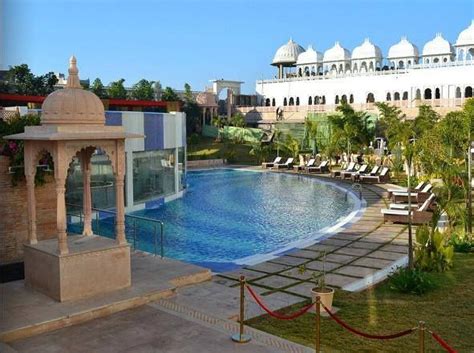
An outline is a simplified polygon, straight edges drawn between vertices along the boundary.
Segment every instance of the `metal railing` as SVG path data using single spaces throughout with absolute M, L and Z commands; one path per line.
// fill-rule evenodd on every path
M 140 233 L 147 235 L 150 234 L 147 224 L 151 226 L 151 234 L 153 234 L 153 254 L 158 256 L 158 245 L 160 248 L 159 253 L 162 259 L 164 256 L 164 221 L 140 216 L 125 214 L 125 221 L 126 235 L 129 240 L 128 234 L 131 233 L 131 240 L 133 249 L 137 249 L 137 244 L 139 241 L 139 237 Z M 101 235 L 101 220 L 104 224 L 108 218 L 114 218 L 113 224 L 114 228 L 113 232 L 115 232 L 116 216 L 116 212 L 114 211 L 96 208 L 92 207 L 92 212 L 95 213 L 95 228 L 96 234 Z M 84 215 L 82 206 L 73 204 L 67 203 L 67 215 L 79 217 L 79 226 L 83 224 Z M 100 217 L 105 214 L 111 215 L 111 217 Z M 158 241 L 158 228 L 160 232 Z M 71 223 L 73 226 L 78 224 Z M 126 231 L 129 227 L 130 232 Z M 71 209 L 78 210 L 75 212 Z

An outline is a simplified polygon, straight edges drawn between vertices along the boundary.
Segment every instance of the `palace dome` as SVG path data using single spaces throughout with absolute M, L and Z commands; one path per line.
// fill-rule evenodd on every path
M 452 46 L 446 39 L 445 40 L 439 32 L 438 34 L 436 34 L 435 38 L 429 41 L 424 45 L 423 50 L 423 56 L 444 55 L 452 55 L 454 50 Z
M 459 35 L 456 42 L 456 46 L 473 45 L 474 45 L 474 21 L 473 19 L 470 25 L 470 26 L 463 30 Z
M 402 37 L 400 41 L 396 44 L 390 47 L 389 51 L 388 52 L 388 59 L 405 58 L 409 58 L 418 57 L 419 53 L 418 49 L 415 45 L 408 41 L 406 37 Z
M 336 42 L 334 46 L 331 48 L 325 51 L 323 60 L 326 62 L 345 61 L 349 60 L 351 59 L 351 55 L 349 51 L 341 46 L 339 42 Z
M 309 45 L 307 50 L 299 55 L 296 63 L 297 65 L 312 64 L 318 63 L 322 62 L 323 57 L 322 53 L 319 52 L 313 49 L 314 48 L 310 45 Z
M 354 49 L 352 53 L 352 59 L 370 59 L 374 58 L 381 59 L 382 57 L 382 53 L 380 48 L 372 43 L 367 37 L 362 44 Z
M 42 104 L 41 123 L 45 125 L 48 124 L 80 124 L 101 125 L 105 125 L 105 116 L 104 107 L 99 97 L 89 91 L 82 89 L 79 78 L 76 58 L 72 56 L 69 62 L 69 75 L 65 88 L 57 90 L 48 95 Z
M 296 43 L 291 39 L 287 43 L 279 48 L 276 52 L 271 65 L 277 66 L 281 64 L 284 65 L 294 65 L 297 60 L 299 55 L 305 51 L 303 47 Z

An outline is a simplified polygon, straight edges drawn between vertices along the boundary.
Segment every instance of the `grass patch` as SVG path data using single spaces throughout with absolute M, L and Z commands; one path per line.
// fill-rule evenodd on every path
M 416 326 L 419 320 L 425 320 L 427 327 L 441 335 L 452 347 L 461 352 L 472 352 L 474 348 L 474 336 L 472 332 L 472 325 L 474 306 L 474 282 L 471 275 L 474 271 L 474 254 L 455 254 L 453 268 L 447 272 L 432 276 L 437 288 L 424 295 L 400 294 L 390 289 L 389 283 L 385 282 L 374 288 L 358 293 L 336 291 L 334 305 L 340 308 L 339 317 L 354 327 L 366 332 L 377 334 L 386 334 L 400 331 Z M 329 318 L 322 318 L 322 351 L 327 352 L 417 352 L 418 336 L 417 332 L 405 337 L 388 341 L 378 341 L 365 339 L 354 335 L 339 326 Z M 253 327 L 301 344 L 314 347 L 314 314 L 308 313 L 293 321 L 281 321 L 273 319 L 266 315 L 248 321 L 247 324 Z M 445 352 L 427 333 L 426 338 L 426 352 Z M 281 312 L 292 312 L 305 304 L 298 304 L 282 310 Z
M 210 138 L 199 136 L 193 144 L 188 144 L 187 159 L 190 160 L 201 160 L 212 159 L 227 158 L 228 152 L 233 151 L 235 152 L 232 163 L 239 164 L 254 165 L 258 164 L 256 158 L 249 154 L 252 147 L 250 145 L 242 144 L 238 144 L 230 142 L 222 143 L 224 142 L 215 142 L 215 138 Z

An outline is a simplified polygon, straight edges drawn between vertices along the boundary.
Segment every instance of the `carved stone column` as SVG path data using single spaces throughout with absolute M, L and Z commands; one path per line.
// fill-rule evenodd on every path
M 57 208 L 57 222 L 58 244 L 58 248 L 59 254 L 63 255 L 69 253 L 67 241 L 66 218 L 65 190 L 65 178 L 56 178 L 56 186 Z
M 36 216 L 36 209 L 35 186 L 35 174 L 26 175 L 27 192 L 28 212 L 28 230 L 29 238 L 28 240 L 29 244 L 37 244 Z
M 116 240 L 118 244 L 125 244 L 127 243 L 125 235 L 125 225 L 124 202 L 124 173 L 120 174 L 116 173 L 115 177 L 116 197 Z
M 27 141 L 25 144 L 24 150 L 25 156 L 25 173 L 27 189 L 28 217 L 28 244 L 37 244 L 36 218 L 36 209 L 35 186 L 35 176 L 36 172 L 35 153 L 34 147 L 33 147 L 31 142 Z
M 92 212 L 91 179 L 91 157 L 90 152 L 86 150 L 81 150 L 81 168 L 83 175 L 83 204 L 84 220 L 83 235 L 88 236 L 93 235 L 92 226 Z
M 125 165 L 125 144 L 124 139 L 120 141 L 116 141 L 116 168 L 115 177 L 116 199 L 116 240 L 118 244 L 126 244 L 125 228 L 124 197 L 124 187 Z

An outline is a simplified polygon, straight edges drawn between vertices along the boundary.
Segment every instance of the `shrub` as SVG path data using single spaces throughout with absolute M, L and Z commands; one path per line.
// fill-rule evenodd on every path
M 194 133 L 190 135 L 188 139 L 188 144 L 191 145 L 195 145 L 199 143 L 200 139 L 199 135 L 195 133 Z
M 424 225 L 417 228 L 416 234 L 415 259 L 417 266 L 421 269 L 427 271 L 432 271 L 441 272 L 445 271 L 451 267 L 454 250 L 453 246 L 448 243 L 444 235 L 435 228 Z
M 459 252 L 464 253 L 474 252 L 474 240 L 468 235 L 464 232 L 462 231 L 458 231 L 460 232 L 454 232 L 451 236 L 450 241 L 449 239 L 449 244 L 453 246 L 455 252 Z
M 409 269 L 411 268 L 400 268 L 389 276 L 389 285 L 390 289 L 403 293 L 421 295 L 427 292 L 436 288 L 436 286 L 432 279 L 430 274 L 424 271 L 419 268 Z

